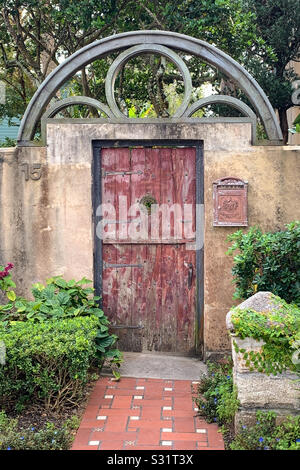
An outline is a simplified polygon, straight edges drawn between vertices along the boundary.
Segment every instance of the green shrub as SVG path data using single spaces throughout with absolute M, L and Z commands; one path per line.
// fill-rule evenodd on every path
M 57 428 L 53 423 L 48 423 L 45 428 L 38 431 L 33 427 L 21 430 L 18 429 L 18 420 L 8 418 L 3 410 L 0 414 L 0 450 L 68 450 L 73 440 L 72 434 L 72 430 L 76 429 L 79 425 L 77 416 L 65 421 L 62 427 Z
M 216 364 L 208 362 L 208 375 L 202 378 L 198 387 L 198 397 L 194 400 L 199 410 L 199 415 L 204 417 L 209 422 L 217 422 L 218 424 L 227 425 L 232 423 L 235 413 L 238 409 L 239 403 L 237 399 L 237 391 L 233 384 L 232 371 L 232 364 Z
M 229 447 L 233 450 L 300 450 L 300 416 L 291 417 L 291 416 L 287 417 L 286 421 L 280 425 L 276 426 L 276 414 L 273 412 L 264 412 L 258 411 L 256 416 L 258 420 L 254 426 L 242 426 L 239 432 Z
M 20 322 L 11 322 L 9 326 L 0 323 L 0 342 L 4 343 L 6 351 L 5 364 L 0 365 L 0 397 L 3 406 L 7 406 L 10 402 L 17 403 L 19 407 L 29 400 L 42 403 L 46 408 L 57 409 L 63 406 L 75 406 L 82 395 L 83 389 L 89 378 L 88 372 L 96 351 L 95 339 L 97 335 L 100 320 L 95 316 L 75 318 L 54 320 L 36 324 L 32 321 Z
M 0 148 L 16 147 L 17 143 L 17 141 L 16 139 L 12 139 L 6 136 L 4 141 L 0 141 Z
M 289 303 L 295 303 L 300 306 L 300 222 L 296 221 L 287 225 L 287 230 L 274 233 L 264 233 L 257 227 L 251 228 L 246 234 L 240 230 L 229 236 L 228 240 L 233 242 L 226 254 L 233 254 L 236 250 L 239 253 L 234 258 L 234 264 L 232 272 L 236 286 L 234 297 L 240 299 L 246 299 L 258 291 L 269 291 L 285 300 Z
M 273 434 L 273 439 L 271 443 L 271 448 L 278 450 L 300 450 L 300 416 L 288 416 L 286 421 L 281 425 L 276 427 L 275 431 Z
M 122 360 L 122 356 L 119 350 L 111 348 L 117 341 L 117 336 L 109 333 L 109 322 L 107 318 L 99 307 L 98 303 L 100 298 L 94 295 L 94 289 L 90 287 L 84 287 L 92 281 L 84 278 L 79 281 L 72 280 L 66 281 L 60 276 L 48 278 L 46 286 L 40 283 L 34 284 L 32 290 L 33 300 L 31 301 L 21 297 L 14 298 L 10 303 L 0 306 L 0 319 L 4 322 L 15 320 L 41 322 L 47 321 L 53 319 L 60 319 L 85 316 L 97 316 L 99 319 L 99 326 L 97 335 L 95 340 L 96 344 L 96 350 L 95 355 L 101 363 L 107 358 L 110 360 L 112 367 L 119 367 Z M 115 376 L 120 375 L 113 369 Z
M 231 318 L 234 328 L 235 334 L 242 339 L 249 337 L 259 340 L 263 340 L 265 344 L 262 347 L 261 351 L 252 351 L 248 352 L 243 349 L 239 349 L 234 341 L 234 345 L 236 352 L 242 353 L 248 367 L 252 370 L 256 369 L 260 372 L 275 375 L 287 369 L 300 373 L 300 366 L 293 359 L 295 350 L 299 344 L 300 334 L 300 309 L 295 305 L 288 304 L 277 296 L 271 295 L 272 300 L 278 303 L 278 309 L 271 312 L 257 312 L 252 309 L 244 309 L 234 308 Z

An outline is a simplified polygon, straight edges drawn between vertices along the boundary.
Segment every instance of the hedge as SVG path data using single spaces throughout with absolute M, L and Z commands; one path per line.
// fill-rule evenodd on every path
M 11 322 L 7 325 L 0 323 L 0 343 L 5 352 L 5 356 L 0 365 L 0 404 L 7 406 L 8 403 L 15 402 L 21 405 L 29 400 L 43 403 L 46 408 L 57 409 L 63 406 L 75 405 L 77 401 L 82 395 L 83 389 L 89 378 L 88 371 L 95 356 L 96 348 L 95 340 L 99 325 L 99 320 L 96 316 L 54 320 L 38 323 L 30 321 Z

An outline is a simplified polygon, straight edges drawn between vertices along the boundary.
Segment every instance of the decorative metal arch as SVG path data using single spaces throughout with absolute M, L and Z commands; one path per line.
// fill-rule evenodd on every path
M 22 120 L 18 137 L 18 146 L 29 145 L 34 137 L 36 127 L 51 99 L 62 85 L 79 70 L 93 61 L 116 51 L 143 44 L 145 53 L 149 45 L 149 52 L 154 44 L 168 47 L 200 57 L 210 64 L 218 68 L 236 82 L 248 97 L 254 108 L 260 117 L 265 128 L 269 140 L 275 141 L 282 140 L 282 133 L 274 111 L 265 93 L 254 79 L 245 69 L 229 56 L 220 50 L 204 41 L 174 32 L 158 31 L 137 31 L 117 34 L 92 43 L 81 49 L 69 57 L 50 74 L 39 87 L 29 104 Z
M 253 144 L 256 140 L 256 127 L 257 119 L 255 114 L 250 107 L 240 100 L 230 96 L 226 95 L 212 95 L 201 99 L 194 103 L 187 109 L 183 115 L 183 117 L 192 117 L 193 114 L 201 108 L 211 104 L 222 104 L 227 105 L 236 109 L 251 119 L 252 123 L 252 138 Z
M 119 110 L 114 97 L 114 84 L 119 71 L 126 62 L 135 56 L 147 52 L 152 52 L 157 53 L 166 57 L 174 63 L 179 69 L 183 76 L 185 87 L 185 92 L 183 101 L 179 108 L 175 112 L 174 117 L 181 117 L 189 105 L 192 91 L 192 80 L 188 69 L 184 62 L 179 55 L 167 47 L 155 44 L 148 45 L 140 44 L 142 45 L 135 46 L 126 50 L 117 57 L 111 66 L 106 77 L 105 88 L 107 101 L 115 116 L 122 118 L 127 117 Z
M 43 115 L 41 119 L 41 137 L 43 142 L 45 142 L 46 130 L 46 122 L 48 118 L 52 118 L 61 111 L 66 108 L 71 106 L 78 105 L 86 105 L 95 108 L 100 111 L 105 113 L 109 118 L 113 118 L 114 116 L 108 106 L 95 99 L 89 97 L 81 96 L 74 96 L 59 101 L 53 105 L 49 108 L 47 110 Z

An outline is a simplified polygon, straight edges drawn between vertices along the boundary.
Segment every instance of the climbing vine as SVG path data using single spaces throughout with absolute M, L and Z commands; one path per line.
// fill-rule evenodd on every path
M 270 312 L 258 312 L 252 309 L 239 309 L 237 306 L 233 311 L 231 319 L 236 335 L 242 339 L 249 337 L 259 341 L 262 340 L 263 343 L 260 351 L 247 351 L 243 348 L 239 348 L 234 340 L 235 351 L 242 354 L 246 365 L 251 370 L 255 370 L 269 374 L 276 374 L 288 369 L 300 373 L 300 353 L 298 356 L 298 350 L 300 350 L 300 309 L 295 305 L 286 303 L 284 300 L 272 294 L 271 299 L 278 305 Z

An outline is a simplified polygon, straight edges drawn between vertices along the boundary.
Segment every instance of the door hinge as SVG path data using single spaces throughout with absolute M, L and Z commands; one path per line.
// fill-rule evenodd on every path
M 144 329 L 144 326 L 136 326 L 120 325 L 111 325 L 111 328 L 116 329 Z
M 132 222 L 139 222 L 141 221 L 141 217 L 136 217 L 138 218 L 127 220 L 115 220 L 103 219 L 102 218 L 101 223 L 105 225 L 110 224 L 124 224 L 128 223 L 128 224 Z
M 143 264 L 111 264 L 104 261 L 103 263 L 103 267 L 104 269 L 111 268 L 120 268 L 131 267 L 135 267 L 142 268 L 143 266 Z
M 107 176 L 122 175 L 120 176 L 131 175 L 135 174 L 139 175 L 143 174 L 143 171 L 139 170 L 135 171 L 104 171 L 103 174 L 104 179 Z

